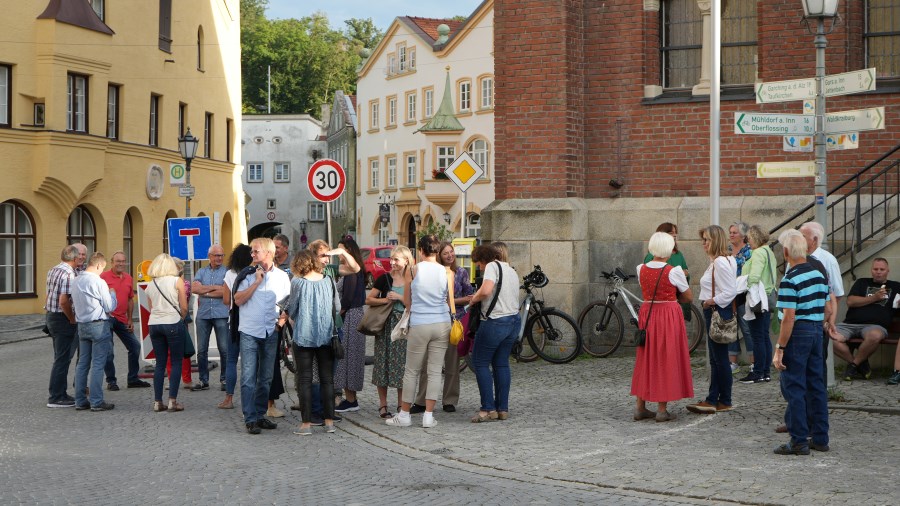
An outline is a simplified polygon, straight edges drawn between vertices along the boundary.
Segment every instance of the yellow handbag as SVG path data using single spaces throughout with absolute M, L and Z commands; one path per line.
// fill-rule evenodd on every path
M 447 267 L 448 289 L 448 297 L 450 308 L 451 322 L 452 320 L 449 338 L 449 343 L 451 346 L 455 346 L 462 340 L 464 332 L 463 326 L 460 321 L 457 320 L 455 306 L 453 281 L 454 277 L 453 272 Z

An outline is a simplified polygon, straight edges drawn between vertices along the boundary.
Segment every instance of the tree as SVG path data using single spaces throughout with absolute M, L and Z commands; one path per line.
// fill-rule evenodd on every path
M 417 230 L 416 235 L 417 241 L 426 235 L 434 235 L 440 242 L 449 242 L 453 240 L 453 231 L 448 228 L 442 223 L 433 222 Z
M 376 27 L 372 18 L 360 19 L 356 18 L 352 18 L 344 21 L 347 27 L 346 34 L 347 39 L 355 45 L 357 50 L 362 48 L 369 49 L 374 49 L 384 36 L 384 33 Z

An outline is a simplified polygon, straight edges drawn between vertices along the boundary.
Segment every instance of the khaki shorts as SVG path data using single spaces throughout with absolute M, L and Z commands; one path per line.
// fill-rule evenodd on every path
M 844 342 L 853 338 L 863 338 L 864 334 L 868 332 L 871 329 L 877 329 L 881 332 L 882 340 L 887 337 L 888 332 L 884 327 L 874 324 L 858 324 L 840 323 L 835 326 L 838 333 L 845 337 Z

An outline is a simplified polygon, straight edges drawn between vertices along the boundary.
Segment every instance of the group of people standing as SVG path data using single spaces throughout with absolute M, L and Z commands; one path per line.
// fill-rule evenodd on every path
M 731 226 L 729 235 L 721 226 L 713 225 L 699 230 L 699 238 L 710 262 L 700 278 L 700 299 L 708 334 L 713 320 L 728 322 L 736 318 L 741 324 L 747 349 L 753 353 L 753 366 L 741 383 L 752 384 L 769 382 L 771 365 L 780 370 L 781 392 L 787 401 L 784 432 L 790 433 L 791 441 L 774 449 L 777 454 L 808 454 L 810 449 L 828 451 L 828 419 L 824 372 L 823 331 L 833 324 L 836 304 L 829 282 L 829 270 L 815 258 L 824 230 L 815 222 L 782 233 L 779 239 L 787 265 L 785 274 L 776 289 L 776 256 L 768 245 L 769 235 L 759 227 L 737 222 Z M 693 297 L 688 281 L 686 264 L 677 249 L 677 226 L 664 222 L 650 240 L 648 258 L 637 269 L 644 301 L 640 313 L 639 327 L 646 330 L 646 343 L 638 347 L 631 392 L 636 397 L 635 420 L 654 419 L 658 422 L 669 422 L 677 417 L 667 409 L 670 402 L 694 396 L 684 318 L 678 303 L 690 303 Z M 708 336 L 710 383 L 706 398 L 687 406 L 688 411 L 699 414 L 712 414 L 733 410 L 731 343 L 717 342 Z M 774 350 L 770 336 L 771 313 L 777 310 L 781 323 Z M 647 401 L 658 403 L 655 413 L 646 408 Z

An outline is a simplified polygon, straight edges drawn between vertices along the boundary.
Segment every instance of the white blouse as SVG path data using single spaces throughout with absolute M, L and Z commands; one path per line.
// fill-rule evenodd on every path
M 700 280 L 700 302 L 705 301 L 712 298 L 712 277 L 713 269 L 715 269 L 715 275 L 716 293 L 714 300 L 717 305 L 724 308 L 731 304 L 737 294 L 736 289 L 737 267 L 735 258 L 732 256 L 718 256 L 707 268 Z
M 669 272 L 668 278 L 670 283 L 678 289 L 678 291 L 683 292 L 690 288 L 685 275 L 681 266 L 674 266 Z M 651 269 L 658 269 L 664 267 L 667 263 L 656 261 L 650 261 L 645 266 Z M 642 267 L 646 264 L 639 264 L 636 269 L 639 278 Z

